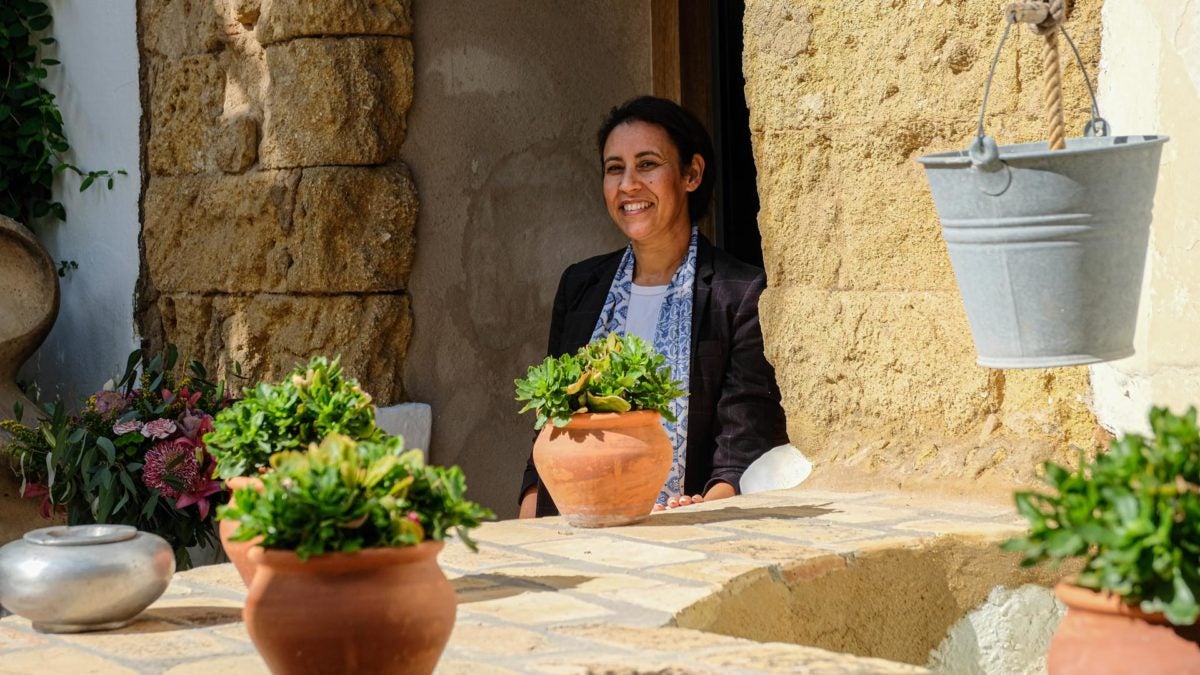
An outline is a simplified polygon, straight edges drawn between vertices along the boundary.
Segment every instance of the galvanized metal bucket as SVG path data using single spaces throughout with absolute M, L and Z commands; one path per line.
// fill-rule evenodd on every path
M 969 150 L 929 155 L 918 159 L 924 165 L 978 353 L 978 364 L 995 368 L 1027 368 L 1078 365 L 1123 358 L 1133 354 L 1133 340 L 1159 162 L 1166 136 L 1122 136 L 1069 139 L 1065 150 L 1050 151 L 1045 142 L 997 147 L 989 137 L 979 139 Z
M 996 368 L 1035 368 L 1080 365 L 1123 358 L 1134 354 L 1133 342 L 1160 157 L 1167 136 L 1110 136 L 1077 48 L 1064 28 L 1058 28 L 1075 55 L 1092 99 L 1092 118 L 1085 127 L 1085 138 L 1066 139 L 1066 147 L 1052 150 L 1047 142 L 999 146 L 984 131 L 987 102 L 998 59 L 1014 19 L 1010 17 L 996 50 L 986 84 L 974 142 L 967 150 L 919 157 L 925 168 L 981 365 Z

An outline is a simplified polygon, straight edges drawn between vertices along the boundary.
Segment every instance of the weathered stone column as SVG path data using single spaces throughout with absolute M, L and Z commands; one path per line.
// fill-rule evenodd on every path
M 308 0 L 140 0 L 148 179 L 143 200 L 143 275 L 137 312 L 142 334 L 156 344 L 175 342 L 184 356 L 197 357 L 228 378 L 236 361 L 250 380 L 277 377 L 313 354 L 342 355 L 344 364 L 382 404 L 404 399 L 401 371 L 412 329 L 407 283 L 413 255 L 417 196 L 408 169 L 398 161 L 412 95 L 411 15 L 408 0 L 385 0 L 369 3 L 313 3 Z

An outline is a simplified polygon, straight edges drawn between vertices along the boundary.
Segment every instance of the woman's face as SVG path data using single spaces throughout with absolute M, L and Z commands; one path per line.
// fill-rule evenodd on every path
M 680 235 L 679 231 L 690 232 L 687 196 L 699 186 L 703 172 L 703 159 L 696 154 L 687 166 L 681 166 L 677 148 L 665 130 L 660 126 L 640 121 L 629 121 L 616 126 L 607 138 L 603 151 L 604 195 L 609 215 L 627 238 L 636 243 L 644 243 Z

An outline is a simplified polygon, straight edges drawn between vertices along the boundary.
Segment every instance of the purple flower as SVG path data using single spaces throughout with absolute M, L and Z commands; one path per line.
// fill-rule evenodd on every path
M 205 482 L 200 475 L 200 467 L 196 456 L 195 445 L 187 439 L 181 438 L 170 441 L 162 441 L 156 444 L 146 453 L 142 476 L 143 482 L 149 487 L 159 490 L 166 498 L 177 498 L 198 483 Z
M 202 412 L 188 410 L 180 419 L 180 425 L 185 436 L 193 440 L 197 440 L 209 431 L 212 431 L 212 417 Z
M 125 410 L 127 406 L 127 400 L 123 394 L 117 391 L 105 390 L 96 393 L 94 397 L 94 403 L 96 411 L 102 415 L 113 414 L 119 414 Z
M 167 437 L 176 431 L 176 427 L 175 423 L 167 419 L 159 418 L 146 423 L 141 430 L 142 435 L 148 438 L 163 439 Z
M 124 421 L 115 423 L 113 426 L 113 432 L 118 435 L 122 435 L 140 431 L 143 429 L 143 424 L 140 420 L 134 419 Z

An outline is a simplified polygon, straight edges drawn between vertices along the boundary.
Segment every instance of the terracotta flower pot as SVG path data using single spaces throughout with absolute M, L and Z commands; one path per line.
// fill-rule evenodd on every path
M 220 520 L 218 529 L 221 542 L 226 555 L 234 566 L 248 588 L 254 576 L 254 566 L 247 556 L 250 550 L 260 541 L 261 537 L 242 542 L 231 541 L 230 538 L 238 527 L 238 522 L 230 520 Z M 261 491 L 263 486 L 261 479 L 254 477 L 236 477 L 225 480 L 227 485 L 231 491 L 247 486 L 253 485 Z M 231 505 L 235 503 L 232 491 L 229 502 Z
M 243 615 L 251 639 L 273 673 L 283 675 L 294 673 L 320 673 L 427 674 L 433 671 L 454 627 L 457 605 L 455 592 L 435 560 L 444 543 L 428 541 L 413 547 L 367 549 L 352 554 L 332 553 L 302 561 L 293 552 L 253 548 L 249 557 L 258 567 L 248 594 Z
M 570 524 L 582 527 L 602 527 L 635 523 L 648 517 L 667 477 L 672 460 L 672 447 L 656 411 L 635 411 L 626 413 L 585 413 L 573 415 L 569 423 L 560 429 L 548 424 L 543 428 L 534 445 L 533 456 L 540 476 L 560 512 Z
M 1200 626 L 1178 627 L 1171 625 L 1162 614 L 1146 614 L 1136 607 L 1127 605 L 1114 595 L 1100 593 L 1065 582 L 1056 585 L 1055 594 L 1069 608 L 1051 641 L 1047 662 L 1050 675 L 1200 675 Z

